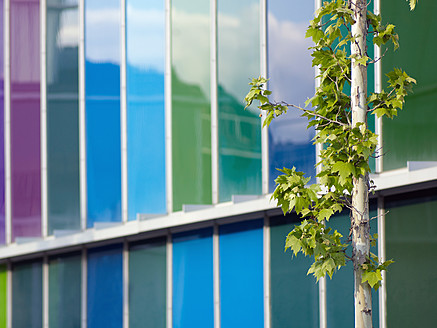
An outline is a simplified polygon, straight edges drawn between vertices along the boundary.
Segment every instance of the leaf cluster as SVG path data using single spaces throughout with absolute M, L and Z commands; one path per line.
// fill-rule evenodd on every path
M 388 266 L 395 262 L 392 260 L 388 260 L 380 263 L 378 257 L 374 254 L 370 252 L 370 255 L 365 263 L 361 266 L 362 272 L 362 281 L 363 283 L 367 281 L 369 283 L 370 287 L 376 290 L 381 286 L 382 275 L 381 272 L 387 270 Z

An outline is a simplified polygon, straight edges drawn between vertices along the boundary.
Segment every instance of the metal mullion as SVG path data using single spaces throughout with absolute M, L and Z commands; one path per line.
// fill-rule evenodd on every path
M 213 229 L 213 281 L 214 303 L 214 328 L 220 328 L 221 324 L 220 317 L 221 317 L 220 308 L 220 261 L 219 238 L 219 227 L 215 222 Z
M 211 91 L 211 165 L 211 171 L 212 203 L 216 205 L 219 201 L 219 158 L 218 154 L 219 150 L 218 121 L 218 83 L 217 48 L 217 0 L 211 0 L 210 5 L 210 66 L 210 79 L 211 83 L 210 87 Z
M 45 238 L 48 234 L 48 191 L 47 152 L 47 91 L 46 82 L 47 80 L 46 63 L 46 0 L 40 0 L 40 77 L 41 75 L 40 84 L 40 138 L 41 170 L 41 235 Z
M 4 76 L 4 156 L 5 178 L 5 235 L 6 243 L 9 244 L 12 242 L 12 208 L 11 164 L 11 152 L 10 123 L 11 89 L 11 76 L 10 71 L 11 67 L 10 62 L 10 0 L 4 0 Z
M 261 56 L 260 61 L 260 76 L 267 77 L 268 73 L 268 69 L 267 34 L 267 5 L 266 0 L 260 0 L 260 46 L 261 44 L 260 52 Z M 265 194 L 269 193 L 269 149 L 268 128 L 262 128 L 267 115 L 265 111 L 263 111 L 260 129 L 261 129 L 261 137 L 262 159 L 262 193 Z
M 378 253 L 379 261 L 382 262 L 386 261 L 386 245 L 385 222 L 385 206 L 384 199 L 381 195 L 378 198 Z M 386 272 L 384 269 L 381 273 L 382 277 L 381 286 L 379 289 L 379 328 L 387 328 L 387 307 L 386 276 Z
M 127 102 L 127 98 L 126 91 L 127 93 L 126 78 L 126 46 L 127 48 L 126 39 L 126 0 L 121 0 L 121 13 L 120 32 L 121 50 L 120 73 L 120 115 L 121 147 L 121 176 L 122 188 L 121 192 L 122 200 L 122 222 L 128 222 L 128 182 L 127 153 Z
M 270 219 L 266 212 L 264 215 L 263 237 L 263 254 L 264 260 L 263 258 L 264 276 L 264 328 L 271 328 L 271 297 L 270 293 L 271 289 L 271 259 L 270 254 L 271 250 L 270 233 Z
M 169 230 L 167 237 L 166 248 L 166 281 L 166 328 L 173 328 L 173 324 L 172 320 L 173 312 L 172 308 L 173 300 L 173 283 L 172 285 L 173 277 L 173 252 L 172 237 Z

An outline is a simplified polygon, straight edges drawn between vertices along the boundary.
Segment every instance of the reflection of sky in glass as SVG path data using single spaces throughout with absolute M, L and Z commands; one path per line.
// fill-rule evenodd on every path
M 309 1 L 291 0 L 268 0 L 268 75 L 271 80 L 268 87 L 273 91 L 271 99 L 275 101 L 284 101 L 304 107 L 304 102 L 314 94 L 314 71 L 312 67 L 310 53 L 308 47 L 312 46 L 311 40 L 305 38 L 305 33 L 308 23 L 314 12 L 314 3 Z M 310 141 L 314 135 L 314 129 L 306 129 L 308 119 L 300 117 L 301 112 L 292 108 L 284 117 L 274 120 L 269 129 L 270 187 L 271 192 L 277 173 L 276 168 L 296 166 L 296 168 L 314 176 L 315 148 Z
M 85 1 L 86 28 L 87 32 L 86 33 L 85 44 L 87 61 L 98 62 L 107 62 L 119 64 L 120 60 L 120 54 L 119 47 L 113 45 L 120 44 L 120 0 L 106 0 L 104 1 Z

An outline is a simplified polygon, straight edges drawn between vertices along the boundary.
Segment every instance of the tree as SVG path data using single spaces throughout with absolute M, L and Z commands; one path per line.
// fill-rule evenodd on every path
M 376 242 L 377 235 L 370 236 L 369 194 L 375 187 L 370 179 L 369 157 L 374 155 L 377 144 L 377 137 L 367 126 L 367 114 L 393 118 L 403 106 L 404 98 L 411 90 L 416 81 L 399 68 L 388 73 L 388 91 L 367 95 L 367 68 L 382 58 L 368 58 L 366 38 L 371 37 L 375 45 L 381 47 L 389 43 L 393 44 L 395 50 L 399 47 L 397 35 L 392 24 L 381 24 L 381 17 L 367 10 L 367 0 L 334 0 L 324 3 L 316 13 L 307 30 L 306 36 L 311 37 L 315 44 L 312 48 L 313 65 L 319 68 L 319 85 L 313 97 L 307 101 L 305 108 L 283 102 L 271 102 L 268 97 L 272 93 L 264 88 L 268 80 L 262 77 L 251 80 L 251 89 L 245 99 L 247 106 L 257 99 L 260 103 L 259 108 L 266 112 L 263 126 L 268 126 L 274 118 L 286 113 L 289 108 L 300 109 L 309 120 L 308 127 L 315 127 L 314 143 L 323 145 L 320 158 L 317 184 L 307 185 L 311 178 L 293 168 L 279 169 L 283 174 L 276 179 L 276 188 L 272 196 L 285 213 L 295 210 L 304 220 L 290 232 L 286 239 L 285 250 L 289 249 L 296 255 L 301 252 L 306 256 L 314 256 L 314 262 L 308 271 L 318 279 L 327 275 L 331 276 L 347 262 L 352 262 L 354 272 L 355 328 L 371 328 L 372 324 L 371 288 L 378 289 L 382 279 L 381 272 L 394 261 L 380 262 L 377 256 L 370 252 L 370 245 Z M 351 224 L 349 238 L 344 241 L 341 234 L 326 227 L 330 217 L 345 208 L 350 210 Z M 412 11 L 417 0 L 407 0 Z M 350 86 L 350 96 L 346 92 L 346 86 Z M 307 108 L 310 103 L 313 109 Z

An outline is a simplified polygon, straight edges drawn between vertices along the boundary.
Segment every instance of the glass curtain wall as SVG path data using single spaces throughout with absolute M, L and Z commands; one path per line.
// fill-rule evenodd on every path
M 291 251 L 284 252 L 285 241 L 288 234 L 294 227 L 295 224 L 300 224 L 299 219 L 296 215 L 287 215 L 286 217 L 280 216 L 270 218 L 270 242 L 271 298 L 271 324 L 272 328 L 281 328 L 285 327 L 302 328 L 319 328 L 319 312 L 318 285 L 312 275 L 308 276 L 307 272 L 313 261 L 308 257 L 301 256 L 293 257 Z
M 257 220 L 220 226 L 219 230 L 220 278 L 220 316 L 221 327 L 226 328 L 240 327 L 263 328 L 264 322 L 263 253 L 263 220 Z
M 87 328 L 118 328 L 123 326 L 123 270 L 122 245 L 118 244 L 88 250 L 87 273 Z
M 126 20 L 127 64 L 127 130 L 128 172 L 128 219 L 133 221 L 138 213 L 166 213 L 165 165 L 165 122 L 164 89 L 165 41 L 165 9 L 163 0 L 144 1 L 138 0 L 127 0 Z
M 114 222 L 121 221 L 121 174 L 120 107 L 120 56 L 121 52 L 120 35 L 121 13 L 120 0 L 108 0 L 104 1 L 88 0 L 85 3 L 85 64 L 86 146 L 87 200 L 88 227 L 92 227 L 97 222 Z
M 387 320 L 391 327 L 432 327 L 437 319 L 437 313 L 434 306 L 437 301 L 437 277 L 435 273 L 437 268 L 437 223 L 436 219 L 437 203 L 437 188 L 425 191 L 412 193 L 401 196 L 388 197 L 385 202 L 386 218 L 386 249 L 387 259 L 392 259 L 396 262 L 390 266 L 387 275 Z
M 437 9 L 437 1 L 426 1 L 417 6 L 414 12 L 410 11 L 408 6 L 401 5 L 395 0 L 383 0 L 381 4 L 381 11 L 384 21 L 394 24 L 400 37 L 400 48 L 394 53 L 391 47 L 382 60 L 382 86 L 387 87 L 387 77 L 384 75 L 394 68 L 401 68 L 418 81 L 414 89 L 414 93 L 406 98 L 405 108 L 398 112 L 398 116 L 392 120 L 385 118 L 383 122 L 384 154 L 384 170 L 390 170 L 408 166 L 406 161 L 437 161 L 437 148 L 434 141 L 437 137 L 437 117 L 435 113 L 437 106 L 437 83 L 435 77 L 437 73 L 437 68 L 434 55 L 437 50 L 437 43 L 424 41 L 434 39 L 434 32 L 437 28 L 437 21 L 432 15 Z
M 4 38 L 4 33 L 0 33 L 0 245 L 5 243 L 5 183 L 4 160 L 4 69 Z M 3 31 L 4 21 L 4 0 L 0 0 L 0 25 Z
M 49 257 L 49 294 L 48 298 L 49 302 L 49 327 L 54 328 L 73 328 L 81 326 L 81 274 L 82 270 L 81 261 L 81 252 L 58 256 Z
M 47 0 L 46 56 L 47 100 L 47 168 L 48 190 L 48 233 L 52 234 L 55 230 L 80 230 L 79 167 L 79 111 L 78 88 L 78 59 L 79 25 L 78 0 Z
M 181 210 L 183 204 L 212 204 L 211 169 L 211 124 L 210 69 L 210 1 L 198 0 L 173 0 L 171 11 L 171 45 L 172 53 L 171 62 L 172 96 L 172 141 L 173 185 L 173 211 Z
M 132 243 L 129 247 L 129 328 L 166 328 L 166 238 L 155 239 Z
M 249 89 L 248 83 L 250 79 L 260 75 L 260 12 L 258 0 L 217 0 L 218 19 L 218 32 L 217 66 L 218 72 L 218 121 L 219 155 L 219 201 L 230 201 L 233 195 L 246 195 L 261 194 L 262 190 L 261 185 L 261 125 L 258 111 L 255 105 L 245 110 L 243 100 Z
M 13 265 L 12 274 L 12 327 L 17 328 L 43 328 L 43 315 L 42 274 L 42 260 L 32 261 L 19 263 Z
M 41 235 L 41 178 L 40 135 L 40 20 L 39 14 L 40 10 L 39 0 L 10 0 L 10 27 L 11 101 L 10 116 L 11 152 L 12 216 L 12 241 L 17 237 L 35 237 Z
M 212 228 L 206 228 L 204 229 L 181 233 L 173 235 L 173 324 L 173 328 L 214 328 L 213 269 L 213 251 Z
M 287 0 L 268 0 L 267 5 L 268 57 L 268 75 L 270 79 L 268 88 L 273 91 L 270 97 L 273 101 L 283 101 L 305 107 L 305 101 L 313 96 L 315 91 L 315 73 L 312 63 L 309 47 L 313 46 L 311 39 L 305 37 L 306 30 L 315 10 L 313 1 Z M 307 129 L 308 121 L 298 109 L 290 109 L 287 114 L 273 120 L 268 130 L 269 140 L 269 191 L 273 193 L 275 186 L 274 180 L 280 173 L 276 168 L 291 167 L 295 166 L 297 170 L 305 172 L 307 176 L 311 176 L 315 182 L 315 146 L 312 142 L 315 133 L 314 128 Z

